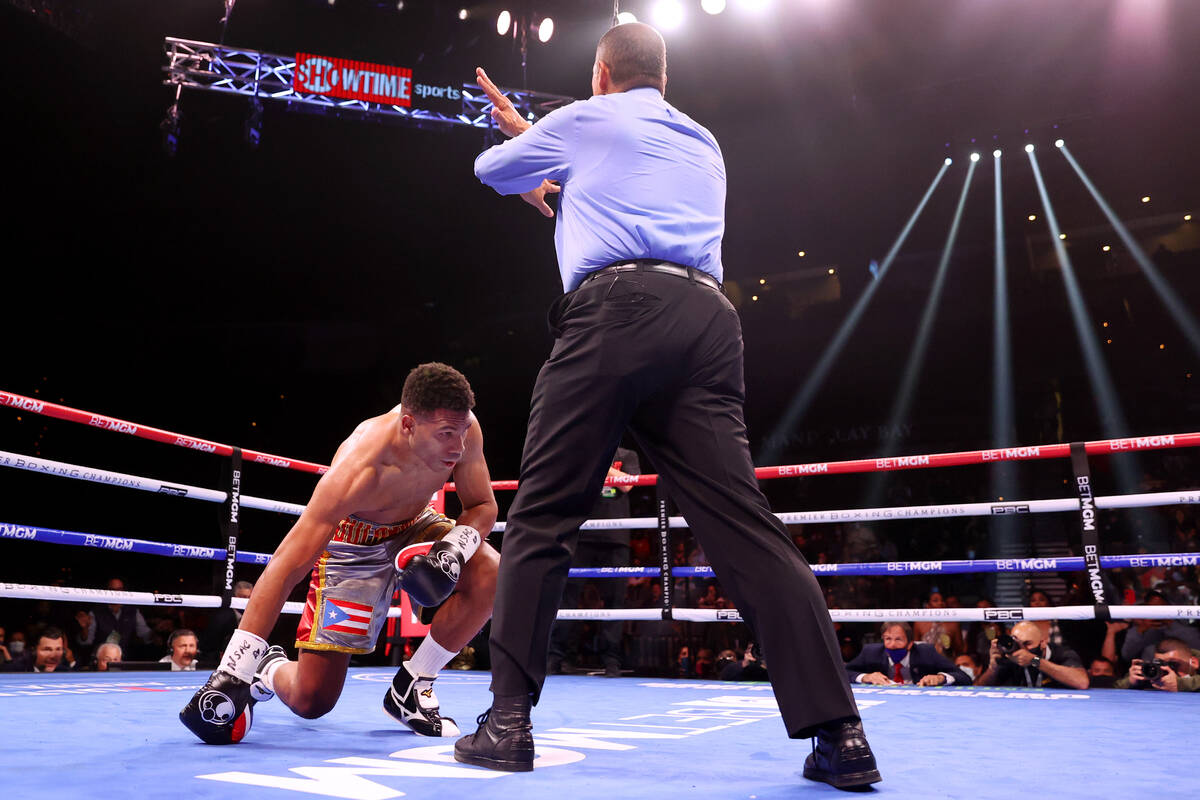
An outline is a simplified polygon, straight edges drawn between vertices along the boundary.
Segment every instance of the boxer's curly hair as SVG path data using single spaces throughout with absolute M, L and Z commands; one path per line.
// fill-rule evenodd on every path
M 454 368 L 440 362 L 429 362 L 416 367 L 409 372 L 402 387 L 401 404 L 406 412 L 430 413 L 440 409 L 458 412 L 468 412 L 475 406 L 475 398 L 467 378 Z

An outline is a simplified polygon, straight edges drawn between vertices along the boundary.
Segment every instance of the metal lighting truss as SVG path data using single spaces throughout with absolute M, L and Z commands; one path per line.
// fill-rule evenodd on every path
M 164 43 L 166 58 L 164 85 L 176 87 L 175 103 L 167 117 L 178 119 L 178 101 L 183 88 L 229 93 L 247 97 L 253 103 L 263 100 L 281 101 L 300 110 L 323 111 L 333 114 L 394 121 L 418 125 L 458 125 L 486 129 L 495 127 L 490 115 L 493 106 L 477 84 L 462 84 L 462 110 L 457 114 L 301 93 L 292 88 L 296 57 L 279 55 L 166 36 Z M 530 122 L 559 107 L 573 102 L 574 98 L 524 90 L 502 89 L 505 95 Z

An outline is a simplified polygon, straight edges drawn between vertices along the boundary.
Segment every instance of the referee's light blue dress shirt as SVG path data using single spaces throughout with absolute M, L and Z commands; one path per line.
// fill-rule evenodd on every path
M 531 191 L 547 178 L 562 184 L 554 239 L 564 291 L 576 289 L 587 274 L 614 262 L 635 259 L 657 259 L 692 266 L 722 281 L 721 243 L 723 234 L 726 175 L 720 148 L 710 132 L 667 103 L 657 89 L 646 87 L 598 96 L 553 111 L 523 133 L 480 154 L 474 164 L 478 179 L 506 196 Z

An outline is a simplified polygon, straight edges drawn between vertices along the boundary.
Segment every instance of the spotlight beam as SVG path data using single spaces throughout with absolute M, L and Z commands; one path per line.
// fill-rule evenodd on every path
M 877 274 L 860 296 L 813 368 L 809 373 L 803 385 L 768 438 L 756 461 L 761 465 L 774 464 L 786 448 L 788 439 L 797 424 L 809 407 L 860 321 L 876 291 L 942 178 L 950 166 L 943 163 L 915 209 L 885 257 Z
M 888 428 L 895 428 L 904 422 L 909 415 L 915 395 L 916 386 L 922 372 L 946 280 L 953 247 L 956 241 L 972 178 L 978 162 L 971 161 L 939 261 L 936 273 L 919 323 L 916 337 L 905 365 L 900 388 L 897 392 L 889 417 Z M 869 482 L 867 506 L 876 506 L 883 493 L 888 477 L 888 473 L 875 473 Z M 894 455 L 898 445 L 893 443 L 884 447 L 882 454 L 885 458 Z
M 1097 337 L 1093 334 L 1088 311 L 1065 245 L 1059 237 L 1060 231 L 1037 160 L 1036 154 L 1029 151 L 1028 156 L 1060 267 L 1077 338 L 1084 357 L 1084 364 L 1100 417 L 1101 428 L 1105 436 L 1116 438 L 1128 435 L 1128 424 L 1120 407 L 1117 392 L 1100 351 Z M 1126 462 L 1113 460 L 1118 479 L 1126 484 L 1131 478 L 1122 467 Z M 1134 491 L 1130 485 L 1122 486 L 1122 491 Z
M 1077 174 L 1125 246 L 1145 275 L 1154 290 L 1176 323 L 1180 327 L 1195 353 L 1200 357 L 1200 324 L 1179 298 L 1177 294 L 1134 239 L 1126 227 L 1115 214 L 1065 145 L 1060 150 Z
M 994 161 L 994 318 L 993 353 L 992 430 L 992 446 L 997 449 L 1017 445 L 1013 389 L 1011 339 L 1005 246 L 1001 160 L 998 156 Z M 1015 492 L 1015 465 L 1010 462 L 996 462 L 992 472 L 993 497 L 1012 497 Z

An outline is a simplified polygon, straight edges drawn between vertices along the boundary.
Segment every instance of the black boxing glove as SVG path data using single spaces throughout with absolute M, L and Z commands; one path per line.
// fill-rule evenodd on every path
M 203 741 L 209 744 L 233 744 L 241 741 L 250 730 L 252 723 L 252 700 L 251 687 L 256 667 L 268 649 L 267 643 L 259 637 L 246 631 L 238 630 L 234 634 L 222 658 L 221 664 L 179 713 L 180 721 Z
M 395 563 L 401 588 L 410 595 L 414 603 L 425 608 L 429 608 L 439 605 L 447 599 L 453 591 L 466 563 L 476 552 L 481 542 L 480 534 L 473 527 L 458 524 L 437 542 L 414 545 L 405 548 L 397 555 Z

